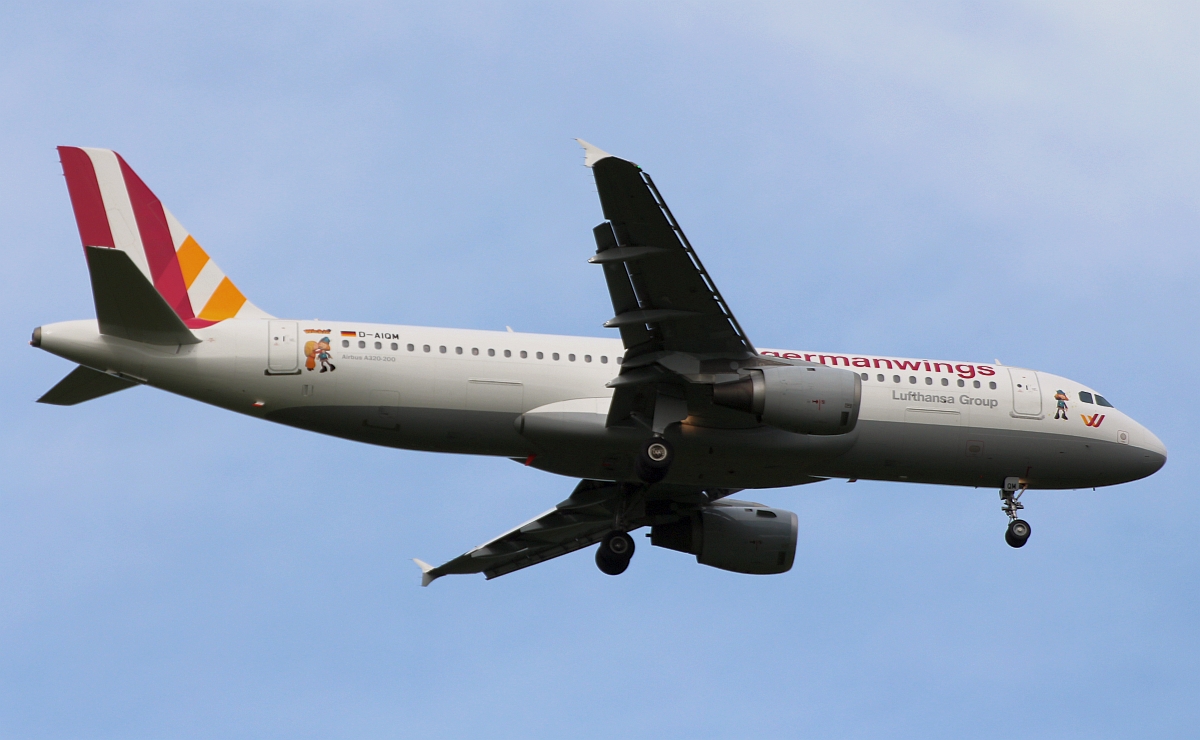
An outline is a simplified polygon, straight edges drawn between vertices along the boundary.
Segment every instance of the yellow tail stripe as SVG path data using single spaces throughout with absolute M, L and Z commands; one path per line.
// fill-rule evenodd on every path
M 226 276 L 220 283 L 200 313 L 198 318 L 207 320 L 218 321 L 234 317 L 246 301 L 244 296 Z
M 190 234 L 185 239 L 177 251 L 177 256 L 185 286 L 190 289 L 194 281 L 210 258 Z

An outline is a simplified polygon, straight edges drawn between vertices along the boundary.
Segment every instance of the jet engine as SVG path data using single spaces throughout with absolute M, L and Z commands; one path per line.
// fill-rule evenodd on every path
M 799 519 L 795 513 L 744 501 L 724 500 L 672 523 L 651 526 L 651 545 L 696 555 L 698 563 L 730 571 L 748 574 L 777 574 L 790 570 L 795 558 Z
M 856 372 L 820 365 L 806 366 L 777 366 L 750 370 L 747 376 L 733 382 L 713 385 L 713 402 L 717 405 L 757 415 L 763 423 L 795 433 L 822 435 L 844 434 L 853 430 L 858 419 L 861 397 L 861 379 Z

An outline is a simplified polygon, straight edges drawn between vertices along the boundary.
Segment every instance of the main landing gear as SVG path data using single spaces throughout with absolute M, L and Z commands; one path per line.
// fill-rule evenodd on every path
M 1024 508 L 1020 498 L 1027 486 L 1026 482 L 1018 478 L 1005 478 L 1004 487 L 1000 492 L 1000 497 L 1002 501 L 1002 511 L 1009 517 L 1010 521 L 1005 534 L 1005 540 L 1008 545 L 1014 548 L 1019 548 L 1025 545 L 1031 533 L 1031 527 L 1027 522 L 1019 518 L 1017 512 Z
M 605 574 L 614 576 L 619 575 L 626 570 L 635 551 L 634 541 L 628 532 L 614 531 L 607 535 L 598 547 L 595 557 L 598 568 Z
M 644 442 L 635 461 L 635 473 L 639 479 L 648 484 L 652 484 L 662 480 L 666 475 L 674 459 L 674 453 L 672 445 L 663 437 L 653 437 Z

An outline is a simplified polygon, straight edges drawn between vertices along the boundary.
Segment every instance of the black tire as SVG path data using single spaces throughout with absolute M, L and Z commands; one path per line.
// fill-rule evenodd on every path
M 602 544 L 596 551 L 595 559 L 597 567 L 604 573 L 611 576 L 621 575 L 628 567 L 630 560 L 623 558 L 615 558 L 609 555 Z
M 1019 548 L 1024 546 L 1028 540 L 1031 533 L 1031 527 L 1025 520 L 1018 519 L 1010 522 L 1005 534 L 1005 539 L 1007 544 L 1014 548 Z
M 674 453 L 672 445 L 664 438 L 655 437 L 645 441 L 642 445 L 635 462 L 635 472 L 639 479 L 648 484 L 656 483 L 665 477 L 674 459 Z

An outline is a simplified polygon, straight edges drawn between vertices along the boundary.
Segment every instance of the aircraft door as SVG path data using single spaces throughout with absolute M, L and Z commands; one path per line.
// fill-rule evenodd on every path
M 1021 416 L 1040 416 L 1042 412 L 1042 397 L 1038 375 L 1035 371 L 1013 368 L 1008 368 L 1013 392 L 1013 414 Z
M 280 321 L 270 320 L 268 330 L 268 362 L 267 373 L 272 374 L 299 374 L 298 351 L 298 326 L 296 321 Z

